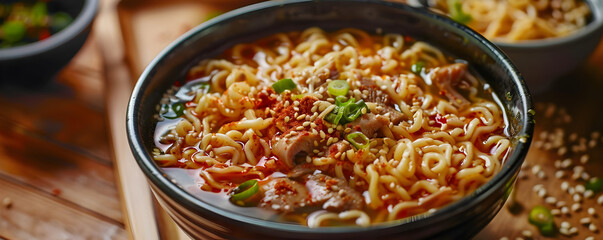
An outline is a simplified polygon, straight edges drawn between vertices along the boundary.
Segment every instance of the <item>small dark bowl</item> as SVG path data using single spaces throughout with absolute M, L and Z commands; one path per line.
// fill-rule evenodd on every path
M 32 86 L 45 83 L 52 79 L 75 55 L 85 42 L 89 34 L 93 20 L 97 14 L 99 0 L 85 0 L 81 1 L 65 0 L 53 0 L 60 10 L 74 17 L 74 21 L 64 29 L 44 40 L 21 46 L 8 48 L 4 49 L 0 49 L 0 84 L 4 84 Z
M 427 11 L 393 3 L 361 0 L 345 1 L 330 1 L 297 0 L 264 2 L 227 13 L 195 28 L 178 39 L 155 58 L 140 77 L 131 96 L 127 112 L 127 133 L 132 151 L 140 167 L 146 176 L 158 201 L 180 227 L 192 237 L 200 239 L 373 239 L 467 239 L 479 232 L 500 210 L 507 198 L 530 145 L 533 128 L 532 104 L 530 95 L 523 80 L 508 58 L 494 45 L 470 29 Z M 429 42 L 455 56 L 468 60 L 474 70 L 484 78 L 500 98 L 510 122 L 509 131 L 513 140 L 514 149 L 498 174 L 490 181 L 467 197 L 443 207 L 432 213 L 366 227 L 335 227 L 315 228 L 269 221 L 241 215 L 233 211 L 216 207 L 212 203 L 196 197 L 187 191 L 175 180 L 170 178 L 152 159 L 155 106 L 159 103 L 163 93 L 177 80 L 184 78 L 189 68 L 201 59 L 215 56 L 236 43 L 250 41 L 273 33 L 294 30 L 302 30 L 311 26 L 317 26 L 329 30 L 351 27 L 359 28 L 374 33 L 378 28 L 385 32 L 397 32 Z

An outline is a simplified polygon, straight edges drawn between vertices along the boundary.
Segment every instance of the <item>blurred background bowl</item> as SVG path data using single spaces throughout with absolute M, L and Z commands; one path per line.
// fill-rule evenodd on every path
M 426 10 L 393 3 L 362 0 L 345 1 L 323 0 L 325 1 L 297 0 L 263 2 L 226 13 L 198 26 L 181 37 L 161 52 L 148 66 L 138 80 L 129 102 L 126 121 L 128 139 L 134 156 L 148 180 L 159 203 L 183 230 L 195 239 L 396 239 L 402 237 L 406 239 L 469 239 L 483 228 L 498 212 L 506 201 L 529 147 L 534 126 L 531 98 L 524 81 L 509 59 L 493 44 L 475 32 L 442 16 L 434 14 Z M 252 41 L 261 37 L 283 31 L 301 30 L 315 25 L 329 31 L 353 26 L 371 33 L 379 31 L 400 33 L 430 43 L 454 56 L 468 61 L 472 69 L 485 79 L 493 91 L 498 95 L 510 122 L 508 128 L 514 148 L 499 173 L 469 196 L 441 208 L 433 213 L 419 215 L 396 221 L 365 227 L 341 227 L 309 228 L 304 226 L 281 223 L 242 215 L 234 211 L 217 207 L 211 203 L 192 194 L 182 187 L 177 180 L 171 178 L 153 161 L 154 137 L 156 107 L 163 95 L 177 80 L 184 79 L 188 70 L 202 59 L 214 57 L 237 43 Z
M 564 37 L 536 40 L 523 41 L 515 43 L 495 42 L 512 60 L 516 65 L 524 77 L 531 91 L 540 92 L 546 90 L 551 83 L 570 73 L 584 63 L 593 52 L 600 42 L 603 31 L 603 0 L 585 0 L 588 4 L 591 10 L 592 18 L 591 22 L 581 29 L 574 33 Z
M 69 62 L 82 46 L 86 40 L 90 32 L 92 23 L 96 15 L 99 5 L 99 0 L 84 0 L 80 1 L 66 0 L 51 0 L 57 6 L 59 11 L 65 12 L 74 17 L 74 21 L 64 29 L 44 40 L 39 41 L 21 46 L 0 49 L 0 84 L 6 84 L 26 86 L 33 86 L 46 83 L 54 77 Z

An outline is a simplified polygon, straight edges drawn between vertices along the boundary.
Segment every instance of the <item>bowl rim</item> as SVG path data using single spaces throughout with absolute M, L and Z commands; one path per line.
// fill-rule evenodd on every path
M 533 107 L 531 97 L 526 84 L 521 75 L 508 57 L 495 45 L 473 30 L 446 17 L 424 9 L 416 8 L 404 4 L 382 1 L 360 0 L 350 0 L 357 3 L 370 4 L 378 4 L 402 9 L 434 19 L 440 24 L 451 25 L 466 33 L 468 37 L 475 39 L 484 47 L 486 52 L 492 52 L 492 57 L 500 61 L 502 68 L 507 70 L 513 85 L 518 90 L 525 119 L 518 125 L 522 126 L 516 136 L 522 136 L 526 141 L 518 141 L 513 152 L 507 159 L 501 170 L 489 181 L 477 189 L 473 193 L 443 207 L 434 212 L 417 215 L 408 218 L 376 224 L 366 227 L 359 227 L 355 226 L 310 228 L 306 226 L 271 221 L 238 214 L 233 211 L 214 206 L 192 195 L 170 179 L 155 163 L 149 153 L 144 150 L 143 140 L 139 134 L 140 130 L 137 125 L 139 118 L 138 111 L 141 104 L 140 98 L 163 59 L 170 56 L 170 52 L 184 46 L 186 41 L 201 32 L 221 22 L 226 21 L 240 15 L 260 11 L 270 11 L 269 9 L 294 4 L 312 4 L 316 0 L 287 0 L 283 1 L 268 1 L 258 3 L 230 11 L 197 26 L 179 37 L 160 52 L 148 65 L 139 78 L 133 90 L 127 109 L 126 119 L 127 135 L 131 150 L 138 164 L 152 185 L 158 188 L 173 199 L 193 212 L 208 211 L 230 220 L 252 225 L 262 228 L 293 233 L 320 234 L 335 234 L 385 230 L 395 227 L 403 227 L 407 225 L 423 226 L 433 222 L 443 221 L 447 215 L 460 213 L 473 206 L 469 203 L 482 201 L 504 184 L 503 179 L 515 179 L 517 173 L 527 154 L 531 141 L 534 128 L 533 114 L 529 112 Z M 321 2 L 341 2 L 341 0 L 325 0 Z
M 531 40 L 524 40 L 516 42 L 505 42 L 492 40 L 492 42 L 506 50 L 515 48 L 520 49 L 541 49 L 553 47 L 569 43 L 575 42 L 581 39 L 590 37 L 591 35 L 600 36 L 603 32 L 603 1 L 599 0 L 584 0 L 588 5 L 589 9 L 591 10 L 592 20 L 583 27 L 577 30 L 577 31 L 566 36 Z
M 3 49 L 0 49 L 0 61 L 7 60 L 19 59 L 37 55 L 39 54 L 55 48 L 67 42 L 85 30 L 93 21 L 97 13 L 99 5 L 99 0 L 85 0 L 84 4 L 72 23 L 64 29 L 55 34 L 51 35 L 49 38 L 20 46 Z

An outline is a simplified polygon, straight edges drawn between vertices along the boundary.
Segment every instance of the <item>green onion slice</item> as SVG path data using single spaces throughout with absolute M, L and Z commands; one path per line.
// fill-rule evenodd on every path
M 274 83 L 272 86 L 275 91 L 280 94 L 286 90 L 291 90 L 296 88 L 296 84 L 294 83 L 292 79 L 286 78 L 284 79 L 282 79 Z
M 420 74 L 424 68 L 425 63 L 421 61 L 419 61 L 415 63 L 411 66 L 411 71 L 416 74 Z
M 328 85 L 328 89 L 327 89 L 330 94 L 336 96 L 345 96 L 348 92 L 350 88 L 350 87 L 347 81 L 343 80 L 333 80 L 335 81 L 331 81 Z
M 166 104 L 161 107 L 168 111 L 161 115 L 161 116 L 168 119 L 175 119 L 183 115 L 186 108 L 184 103 L 180 102 L 178 102 L 176 103 L 170 104 Z
M 3 35 L 2 39 L 7 42 L 11 43 L 15 43 L 21 41 L 24 37 L 26 33 L 26 27 L 24 23 L 20 21 L 6 21 L 1 27 L 2 33 L 3 31 Z
M 239 205 L 245 205 L 243 204 L 239 204 L 250 198 L 259 192 L 259 188 L 258 181 L 253 179 L 244 182 L 239 185 L 238 187 L 233 190 L 233 193 L 230 198 L 231 201 Z
M 346 138 L 352 145 L 358 149 L 368 149 L 370 145 L 370 141 L 369 141 L 368 137 L 361 132 L 355 132 L 347 135 Z
M 549 210 L 549 209 L 543 206 L 536 206 L 530 211 L 529 216 L 529 222 L 533 225 L 539 228 L 541 234 L 548 236 L 555 234 L 555 229 L 553 216 Z
M 594 194 L 601 192 L 603 189 L 603 179 L 596 177 L 594 177 L 584 184 L 585 188 L 585 189 L 593 191 Z
M 343 96 L 338 96 L 335 100 L 335 108 L 324 118 L 326 121 L 336 125 L 339 124 L 344 124 L 352 122 L 365 113 L 370 112 L 370 110 L 366 104 L 362 99 L 354 103 L 354 98 L 347 99 Z M 363 109 L 367 109 L 364 112 Z
M 471 15 L 468 14 L 463 12 L 461 2 L 458 0 L 447 0 L 450 16 L 453 20 L 460 23 L 465 24 L 471 21 L 472 19 Z

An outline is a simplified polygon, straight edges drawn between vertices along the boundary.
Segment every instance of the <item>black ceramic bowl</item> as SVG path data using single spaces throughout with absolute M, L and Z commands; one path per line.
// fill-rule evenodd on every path
M 199 26 L 182 36 L 156 57 L 140 77 L 130 99 L 127 114 L 127 133 L 132 151 L 140 167 L 146 176 L 157 199 L 179 226 L 192 237 L 202 239 L 226 238 L 231 239 L 370 239 L 467 239 L 480 231 L 500 210 L 508 196 L 529 147 L 533 130 L 532 102 L 524 82 L 507 57 L 494 45 L 473 31 L 449 20 L 426 11 L 392 3 L 361 0 L 345 1 L 327 1 L 298 0 L 265 2 L 232 11 Z M 424 214 L 396 221 L 365 227 L 339 227 L 309 228 L 304 226 L 280 223 L 244 216 L 232 211 L 220 208 L 189 193 L 175 180 L 169 178 L 164 170 L 157 166 L 152 158 L 155 107 L 159 102 L 163 94 L 177 80 L 184 78 L 189 68 L 201 59 L 215 56 L 236 43 L 250 41 L 273 33 L 294 30 L 302 30 L 311 26 L 317 26 L 329 30 L 351 27 L 359 28 L 374 33 L 378 28 L 385 32 L 396 32 L 428 42 L 460 58 L 466 59 L 478 73 L 484 77 L 501 100 L 510 121 L 509 129 L 513 139 L 514 149 L 498 174 L 490 181 L 465 198 L 444 207 L 431 214 Z
M 0 84 L 9 84 L 33 86 L 44 83 L 51 79 L 69 62 L 82 46 L 86 40 L 89 34 L 93 20 L 97 12 L 99 0 L 84 0 L 80 1 L 66 0 L 52 0 L 53 4 L 61 11 L 65 12 L 74 17 L 74 21 L 64 29 L 44 40 L 28 44 L 22 46 L 0 49 Z

